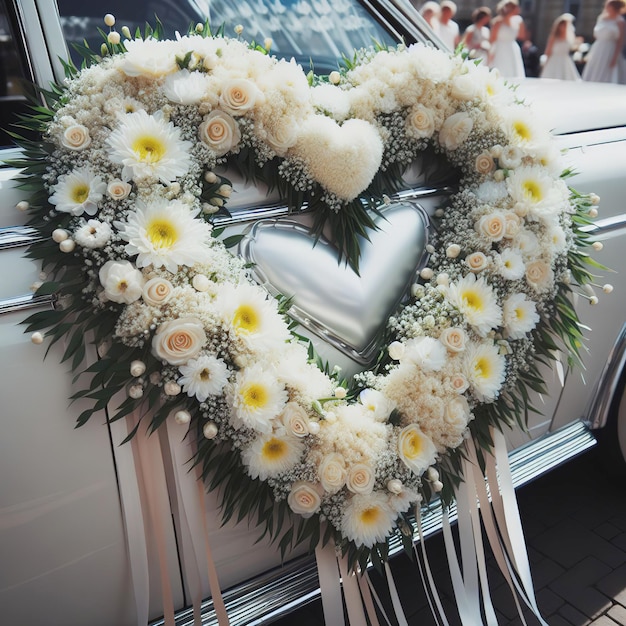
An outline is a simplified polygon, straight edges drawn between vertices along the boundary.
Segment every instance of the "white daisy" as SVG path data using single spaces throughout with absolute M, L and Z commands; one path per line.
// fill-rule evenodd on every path
M 78 217 L 84 213 L 91 216 L 96 214 L 98 207 L 98 203 L 102 201 L 103 195 L 106 191 L 107 185 L 99 176 L 94 174 L 89 167 L 85 166 L 59 177 L 58 183 L 53 188 L 53 192 L 48 201 L 56 207 L 57 211 L 69 213 Z
M 500 275 L 507 280 L 519 280 L 524 276 L 525 270 L 525 265 L 521 253 L 513 248 L 505 248 L 499 255 L 495 255 L 496 266 Z
M 497 346 L 490 342 L 471 343 L 465 353 L 464 362 L 464 369 L 465 375 L 472 389 L 474 396 L 481 402 L 492 401 L 497 397 L 505 377 L 505 358 L 501 355 Z
M 254 350 L 273 350 L 283 345 L 290 337 L 287 325 L 278 311 L 276 301 L 268 298 L 266 292 L 259 287 L 247 284 L 225 284 L 218 292 L 215 302 L 219 314 L 238 337 L 244 340 L 249 347 Z
M 136 211 L 129 214 L 127 222 L 114 222 L 114 226 L 118 229 L 122 239 L 128 242 L 124 249 L 129 256 L 138 255 L 136 262 L 138 267 L 146 267 L 150 265 L 156 268 L 164 267 L 172 273 L 176 273 L 179 266 L 192 266 L 207 259 L 206 249 L 211 237 L 211 228 L 209 224 L 196 217 L 198 210 L 190 210 L 189 206 L 178 200 L 168 201 L 163 198 L 146 205 L 138 201 Z
M 204 402 L 210 395 L 219 395 L 228 381 L 228 369 L 225 363 L 222 359 L 209 354 L 204 354 L 195 359 L 190 360 L 184 365 L 179 366 L 179 370 L 182 375 L 177 381 L 182 387 L 189 397 L 195 396 L 200 402 Z
M 529 148 L 541 147 L 546 143 L 550 135 L 530 109 L 524 106 L 513 106 L 503 111 L 503 123 L 502 128 L 512 144 Z
M 526 337 L 527 333 L 534 329 L 540 318 L 536 310 L 535 302 L 527 299 L 525 294 L 521 293 L 517 293 L 508 297 L 503 304 L 503 324 L 510 339 L 520 339 Z
M 180 130 L 171 123 L 164 121 L 161 111 L 149 116 L 143 109 L 123 116 L 119 125 L 106 140 L 111 149 L 109 157 L 112 162 L 123 166 L 122 175 L 123 180 L 137 180 L 154 177 L 169 185 L 178 177 L 187 173 L 191 163 L 190 152 L 193 144 L 189 141 L 182 140 Z
M 94 249 L 104 247 L 110 239 L 112 234 L 112 228 L 108 223 L 93 219 L 91 219 L 79 226 L 73 235 L 75 242 L 86 248 Z
M 447 291 L 447 299 L 458 309 L 481 336 L 485 336 L 492 328 L 496 328 L 501 324 L 502 313 L 492 288 L 482 277 L 478 278 L 473 274 L 469 274 L 456 283 L 451 283 Z
M 395 407 L 395 403 L 378 390 L 368 388 L 361 391 L 359 395 L 359 399 L 361 403 L 367 410 L 370 417 L 377 421 L 386 422 Z
M 352 541 L 358 546 L 372 547 L 376 543 L 384 541 L 393 528 L 397 516 L 389 503 L 387 494 L 379 492 L 375 492 L 366 495 L 358 494 L 353 495 L 348 502 L 344 510 L 341 522 L 341 531 L 343 536 Z
M 287 391 L 276 379 L 274 372 L 259 363 L 238 372 L 234 383 L 228 394 L 232 409 L 231 414 L 232 425 L 237 429 L 244 426 L 263 433 L 271 433 L 273 420 L 280 415 L 288 399 Z
M 293 468 L 299 462 L 304 450 L 304 444 L 303 440 L 290 435 L 277 433 L 268 433 L 257 438 L 242 450 L 241 455 L 242 462 L 247 468 L 247 473 L 253 478 L 264 480 L 274 477 Z
M 559 213 L 563 207 L 563 197 L 556 191 L 554 181 L 543 167 L 535 166 L 524 166 L 514 170 L 507 179 L 507 188 L 514 201 L 526 209 L 532 216 L 547 218 Z

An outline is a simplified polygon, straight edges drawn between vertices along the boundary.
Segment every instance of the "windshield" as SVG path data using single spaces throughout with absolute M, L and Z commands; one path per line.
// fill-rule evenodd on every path
M 173 37 L 176 31 L 185 33 L 190 25 L 208 18 L 214 30 L 224 23 L 226 36 L 235 36 L 234 27 L 239 24 L 244 28 L 242 36 L 245 40 L 263 42 L 267 37 L 272 39 L 271 52 L 279 57 L 294 58 L 307 69 L 312 65 L 317 73 L 327 73 L 337 68 L 337 59 L 344 54 L 351 56 L 354 49 L 370 46 L 375 42 L 392 45 L 398 43 L 357 0 L 107 0 L 106 10 L 116 16 L 118 30 L 127 25 L 134 34 L 136 27 L 143 29 L 146 22 L 153 24 L 155 14 L 165 26 L 166 36 Z M 81 0 L 57 0 L 65 36 L 72 53 L 71 43 L 81 43 L 86 39 L 94 50 L 99 50 L 102 39 L 98 37 L 97 28 L 104 28 L 102 5 Z

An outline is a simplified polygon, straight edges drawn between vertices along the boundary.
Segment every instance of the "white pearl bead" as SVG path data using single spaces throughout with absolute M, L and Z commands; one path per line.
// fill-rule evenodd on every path
M 218 428 L 214 422 L 209 422 L 204 425 L 203 430 L 203 434 L 205 438 L 210 440 L 215 438 L 218 432 Z
M 188 411 L 184 410 L 180 410 L 175 413 L 174 418 L 177 424 L 183 425 L 188 424 L 191 420 L 191 415 Z
M 111 14 L 109 13 L 104 16 L 104 22 L 107 26 L 112 27 L 115 23 L 116 22 L 115 17 Z
M 61 243 L 63 241 L 67 240 L 69 236 L 69 233 L 65 230 L 60 228 L 53 230 L 52 237 L 53 241 L 57 243 Z
M 59 249 L 64 253 L 70 253 L 74 251 L 75 247 L 75 243 L 73 239 L 67 239 L 59 243 Z
M 42 343 L 44 339 L 43 333 L 39 332 L 33 332 L 31 336 L 31 340 L 33 344 L 38 345 Z

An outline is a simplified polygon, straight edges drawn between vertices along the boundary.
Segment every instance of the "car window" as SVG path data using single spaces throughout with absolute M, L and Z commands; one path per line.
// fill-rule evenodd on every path
M 272 39 L 271 51 L 279 57 L 294 58 L 308 70 L 311 62 L 318 73 L 327 73 L 337 68 L 337 59 L 343 54 L 351 55 L 352 50 L 372 45 L 374 41 L 386 44 L 397 43 L 357 0 L 134 0 L 107 0 L 106 9 L 116 17 L 118 30 L 125 25 L 134 33 L 136 27 L 143 28 L 146 21 L 154 24 L 155 14 L 165 26 L 167 36 L 173 36 L 176 31 L 185 32 L 189 26 L 208 17 L 214 30 L 224 23 L 226 35 L 234 36 L 234 27 L 241 24 L 244 28 L 242 38 L 262 43 L 267 37 Z M 81 43 L 87 38 L 91 47 L 98 50 L 102 40 L 94 36 L 97 27 L 103 27 L 103 11 L 100 3 L 87 3 L 82 0 L 58 0 L 62 26 L 68 43 Z
M 17 115 L 25 111 L 27 101 L 26 97 L 28 81 L 32 78 L 26 62 L 21 39 L 12 4 L 6 0 L 0 0 L 0 121 L 0 146 L 8 146 L 13 142 L 5 129 L 17 120 Z

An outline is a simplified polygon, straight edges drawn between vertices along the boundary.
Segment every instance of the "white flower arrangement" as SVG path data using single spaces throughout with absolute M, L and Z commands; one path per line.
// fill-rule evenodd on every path
M 312 90 L 302 69 L 234 39 L 192 34 L 171 41 L 149 38 L 108 45 L 106 56 L 79 72 L 74 69 L 43 130 L 46 147 L 40 205 L 35 205 L 33 222 L 47 240 L 33 246 L 33 255 L 55 265 L 60 294 L 72 297 L 68 310 L 30 319 L 30 330 L 48 327 L 55 341 L 68 331 L 62 320 L 74 319 L 67 355 L 79 367 L 84 330 L 96 328 L 96 341 L 114 340 L 85 394 L 88 398 L 101 383 L 113 394 L 124 387 L 128 397 L 116 417 L 157 405 L 154 427 L 173 414 L 191 415 L 190 427 L 198 434 L 198 458 L 212 487 L 225 483 L 219 464 L 226 455 L 236 456 L 226 467 L 242 474 L 237 493 L 228 495 L 227 516 L 234 506 L 253 513 L 246 489 L 254 489 L 305 518 L 305 536 L 319 537 L 319 520 L 327 520 L 341 545 L 367 554 L 390 536 L 409 507 L 442 488 L 422 475 L 437 464 L 449 500 L 459 449 L 465 439 L 495 423 L 513 423 L 519 404 L 510 400 L 520 386 L 539 386 L 527 359 L 534 353 L 547 357 L 557 336 L 576 342 L 578 330 L 558 313 L 566 304 L 569 272 L 585 281 L 579 247 L 585 243 L 573 230 L 573 217 L 583 223 L 592 203 L 570 196 L 565 185 L 543 161 L 551 139 L 509 89 L 488 69 L 424 45 L 362 52 L 331 81 L 316 76 Z M 440 153 L 461 172 L 461 187 L 441 212 L 422 285 L 413 287 L 411 302 L 390 319 L 379 367 L 342 383 L 319 367 L 293 334 L 279 304 L 251 281 L 243 262 L 212 235 L 209 219 L 227 201 L 231 186 L 213 170 L 232 159 L 259 170 L 268 165 L 288 198 L 302 197 L 327 216 L 348 213 L 363 227 L 369 227 L 361 198 L 393 180 L 394 167 L 404 168 L 427 148 Z M 71 256 L 62 250 L 68 240 L 75 244 Z

